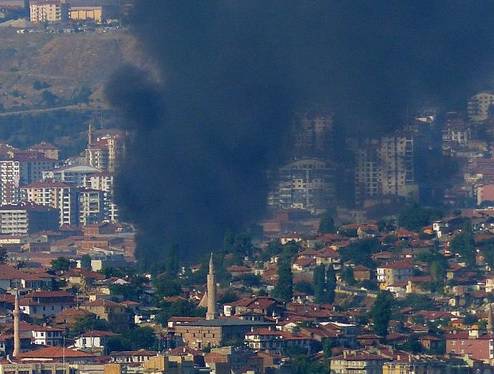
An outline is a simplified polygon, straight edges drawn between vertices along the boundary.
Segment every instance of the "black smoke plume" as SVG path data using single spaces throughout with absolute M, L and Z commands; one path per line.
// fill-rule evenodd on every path
M 138 254 L 147 264 L 162 259 L 164 250 L 170 243 L 178 243 L 184 255 L 189 257 L 218 246 L 226 229 L 236 230 L 259 217 L 264 209 L 267 190 L 266 170 L 277 165 L 284 157 L 286 133 L 290 127 L 293 113 L 310 109 L 334 110 L 338 124 L 351 134 L 371 134 L 395 129 L 403 124 L 405 114 L 427 103 L 451 108 L 462 103 L 467 95 L 490 80 L 492 72 L 494 2 L 487 0 L 321 0 L 301 1 L 279 0 L 217 0 L 195 1 L 147 0 L 134 2 L 130 28 L 159 72 L 159 79 L 153 79 L 149 73 L 131 67 L 121 71 L 106 88 L 109 100 L 125 117 L 125 125 L 132 135 L 124 166 L 118 178 L 118 198 L 125 217 L 138 227 Z

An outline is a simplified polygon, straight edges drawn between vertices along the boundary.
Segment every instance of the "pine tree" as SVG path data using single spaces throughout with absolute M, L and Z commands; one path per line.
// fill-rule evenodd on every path
M 319 230 L 320 233 L 334 233 L 337 231 L 336 230 L 333 218 L 327 213 L 324 213 L 320 219 Z
M 394 300 L 392 294 L 388 291 L 381 291 L 378 295 L 371 310 L 370 315 L 373 322 L 374 331 L 376 334 L 385 338 L 387 336 L 388 332 L 389 323 L 391 319 L 392 305 Z
M 293 278 L 291 269 L 291 265 L 289 260 L 280 258 L 278 265 L 278 280 L 276 285 L 273 291 L 273 296 L 281 300 L 288 302 L 292 300 L 293 294 Z
M 326 275 L 326 283 L 327 303 L 331 304 L 333 303 L 335 298 L 336 280 L 336 276 L 332 265 L 330 265 L 327 270 Z
M 325 285 L 326 285 L 325 273 L 326 273 L 324 265 L 320 265 L 315 268 L 313 277 L 314 287 L 314 291 L 315 299 L 316 303 L 325 303 L 326 299 Z

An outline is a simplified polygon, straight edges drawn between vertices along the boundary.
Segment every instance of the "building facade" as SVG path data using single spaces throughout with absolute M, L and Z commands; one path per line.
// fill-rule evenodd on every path
M 290 163 L 279 169 L 278 181 L 270 194 L 268 204 L 274 207 L 284 209 L 304 209 L 316 213 L 323 211 L 330 207 L 334 206 L 335 202 L 334 169 L 330 162 L 317 159 L 302 159 Z
M 69 6 L 66 0 L 30 0 L 30 21 L 34 23 L 57 22 L 66 22 L 69 17 Z

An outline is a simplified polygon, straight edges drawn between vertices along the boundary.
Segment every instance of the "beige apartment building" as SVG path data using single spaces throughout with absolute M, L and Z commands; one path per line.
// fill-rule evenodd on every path
M 30 0 L 30 21 L 34 23 L 55 22 L 63 22 L 68 20 L 69 12 L 69 6 L 66 0 Z

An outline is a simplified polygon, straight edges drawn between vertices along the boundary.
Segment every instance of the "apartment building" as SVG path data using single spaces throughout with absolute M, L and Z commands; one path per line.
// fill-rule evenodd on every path
M 19 202 L 19 192 L 21 171 L 20 168 L 20 162 L 15 160 L 0 160 L 0 205 L 4 205 L 15 204 Z
M 69 18 L 69 6 L 66 0 L 30 0 L 30 21 L 34 23 L 57 22 L 66 22 Z
M 50 179 L 66 183 L 71 184 L 78 187 L 84 186 L 87 178 L 91 175 L 102 172 L 101 170 L 89 165 L 73 165 L 75 166 L 70 166 L 54 169 L 53 168 L 43 171 L 42 175 L 43 179 Z
M 79 223 L 82 225 L 94 224 L 103 221 L 104 215 L 104 201 L 103 197 L 104 195 L 102 191 L 87 189 L 82 189 L 79 193 Z
M 489 112 L 491 107 L 494 103 L 494 92 L 480 92 L 470 98 L 468 102 L 467 108 L 469 120 L 475 123 L 482 122 L 486 121 L 489 117 Z
M 124 149 L 124 139 L 123 135 L 119 133 L 113 134 L 107 134 L 101 137 L 94 139 L 92 127 L 89 128 L 88 145 L 86 151 L 86 161 L 89 165 L 101 170 L 113 173 L 117 170 L 119 161 L 123 155 Z
M 394 196 L 412 199 L 416 199 L 418 194 L 418 186 L 415 179 L 414 162 L 414 140 L 412 136 L 405 134 L 387 137 L 383 137 L 378 139 L 366 139 L 353 145 L 355 157 L 355 196 L 357 204 L 362 204 L 365 200 L 372 199 L 376 199 L 387 196 Z
M 323 211 L 334 204 L 335 200 L 334 173 L 334 168 L 330 162 L 317 159 L 301 159 L 290 163 L 280 168 L 277 182 L 268 199 L 269 205 L 283 209 L 304 209 L 316 213 Z
M 24 186 L 40 180 L 43 178 L 43 171 L 52 169 L 56 166 L 57 162 L 56 160 L 45 157 L 43 153 L 36 152 L 30 151 L 25 152 L 16 152 L 13 160 L 19 162 L 20 172 L 20 185 Z
M 36 232 L 48 230 L 54 230 L 58 229 L 58 222 L 59 216 L 57 210 L 53 208 L 28 204 L 21 204 L 17 205 L 9 205 L 0 207 L 0 235 L 25 235 Z
M 294 138 L 294 152 L 293 156 L 297 158 L 312 157 L 322 158 L 324 159 L 330 157 L 332 151 L 333 131 L 333 113 L 324 113 L 306 112 L 296 114 L 293 128 Z
M 103 209 L 104 215 L 103 219 L 113 223 L 118 222 L 118 207 L 114 201 L 114 176 L 108 173 L 95 173 L 90 175 L 85 179 L 83 187 L 86 188 L 101 191 L 103 192 Z
M 46 206 L 58 209 L 59 211 L 59 225 L 76 225 L 79 221 L 78 189 L 75 187 L 66 183 L 53 180 L 43 180 L 21 188 L 22 200 L 38 205 Z

